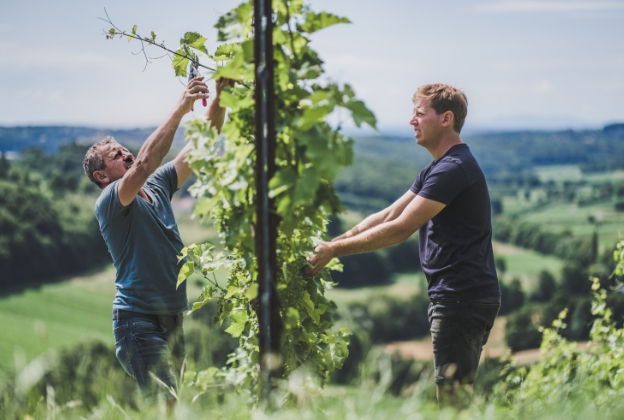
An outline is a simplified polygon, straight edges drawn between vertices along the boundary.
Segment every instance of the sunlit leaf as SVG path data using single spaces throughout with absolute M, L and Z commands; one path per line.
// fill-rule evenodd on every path
M 330 13 L 324 12 L 316 13 L 310 12 L 305 15 L 305 19 L 304 23 L 299 26 L 301 30 L 308 33 L 312 33 L 336 24 L 343 23 L 352 23 L 348 18 L 338 16 Z

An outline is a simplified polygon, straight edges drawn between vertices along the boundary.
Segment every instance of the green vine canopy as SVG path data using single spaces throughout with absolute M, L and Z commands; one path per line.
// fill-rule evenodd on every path
M 328 217 L 340 211 L 340 204 L 332 184 L 341 169 L 351 164 L 353 157 L 353 141 L 326 120 L 341 108 L 341 115 L 348 115 L 358 127 L 364 124 L 375 128 L 375 117 L 348 84 L 338 84 L 324 77 L 323 61 L 310 45 L 310 35 L 335 24 L 349 23 L 348 19 L 324 12 L 313 12 L 303 0 L 273 0 L 274 28 L 273 32 L 276 109 L 276 174 L 269 182 L 270 196 L 274 200 L 279 221 L 277 243 L 277 287 L 279 312 L 283 325 L 281 340 L 281 372 L 284 377 L 303 365 L 324 382 L 333 370 L 341 366 L 348 353 L 349 330 L 334 328 L 336 305 L 324 295 L 333 283 L 328 268 L 315 278 L 305 274 L 308 266 L 306 258 L 325 235 Z M 180 47 L 175 51 L 167 49 L 152 31 L 148 37 L 139 36 L 136 25 L 131 32 L 123 32 L 111 24 L 107 37 L 127 37 L 171 51 L 175 76 L 186 76 L 189 60 L 198 61 L 201 67 L 214 70 L 212 77 L 233 79 L 240 82 L 222 92 L 220 104 L 228 110 L 229 116 L 220 134 L 206 120 L 198 119 L 188 123 L 185 136 L 194 146 L 187 158 L 197 178 L 190 191 L 197 199 L 195 215 L 212 220 L 222 243 L 219 251 L 210 243 L 194 244 L 184 249 L 182 256 L 186 259 L 179 275 L 178 285 L 195 273 L 206 279 L 206 286 L 191 310 L 197 310 L 213 299 L 218 302 L 220 322 L 227 326 L 226 332 L 239 339 L 239 347 L 229 356 L 226 368 L 187 373 L 185 379 L 204 392 L 225 383 L 251 395 L 258 395 L 259 369 L 258 316 L 255 245 L 253 236 L 255 221 L 255 185 L 253 1 L 246 1 L 219 18 L 216 24 L 219 45 L 212 54 L 205 46 L 206 38 L 197 32 L 187 32 L 180 41 Z M 215 270 L 227 271 L 226 281 L 216 282 Z M 340 264 L 334 260 L 329 269 L 340 269 Z

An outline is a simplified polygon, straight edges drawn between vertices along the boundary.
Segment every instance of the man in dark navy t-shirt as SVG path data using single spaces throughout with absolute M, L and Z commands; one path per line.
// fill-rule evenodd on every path
M 428 315 L 431 326 L 436 381 L 439 402 L 463 405 L 471 394 L 482 347 L 486 342 L 500 305 L 500 291 L 493 258 L 490 200 L 484 176 L 468 146 L 461 141 L 460 134 L 467 112 L 467 98 L 461 90 L 445 84 L 422 85 L 413 96 L 414 109 L 410 123 L 414 129 L 417 143 L 427 149 L 434 159 L 418 176 L 406 193 L 386 209 L 371 215 L 341 236 L 317 246 L 314 255 L 309 258 L 312 267 L 310 271 L 314 276 L 334 257 L 371 251 L 403 242 L 419 229 L 420 260 L 427 279 L 430 302 Z

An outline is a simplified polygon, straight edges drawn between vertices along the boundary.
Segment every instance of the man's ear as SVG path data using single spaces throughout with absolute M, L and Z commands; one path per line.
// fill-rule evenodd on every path
M 101 170 L 97 170 L 93 172 L 93 176 L 97 182 L 101 185 L 105 185 L 108 183 L 109 179 L 105 172 Z
M 453 125 L 454 121 L 454 115 L 452 111 L 446 111 L 445 113 L 444 111 L 442 122 L 445 125 Z

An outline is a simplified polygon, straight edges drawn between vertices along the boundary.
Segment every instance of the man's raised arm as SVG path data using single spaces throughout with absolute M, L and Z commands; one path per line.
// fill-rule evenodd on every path
M 118 187 L 118 194 L 120 202 L 123 206 L 129 205 L 139 192 L 149 176 L 158 168 L 166 154 L 169 152 L 175 133 L 184 114 L 191 110 L 195 101 L 207 97 L 208 89 L 203 80 L 203 76 L 192 80 L 187 86 L 177 105 L 162 125 L 153 132 L 144 143 L 139 151 L 135 160 L 121 180 Z
M 221 91 L 226 87 L 229 87 L 233 85 L 233 81 L 226 79 L 218 79 L 216 82 L 216 94 L 207 111 L 206 116 L 211 126 L 216 128 L 218 132 L 220 132 L 224 122 L 225 116 L 225 109 L 219 105 Z M 192 173 L 185 158 L 186 154 L 193 145 L 189 141 L 179 153 L 175 159 L 174 163 L 178 180 L 178 188 L 180 188 L 188 179 Z

